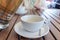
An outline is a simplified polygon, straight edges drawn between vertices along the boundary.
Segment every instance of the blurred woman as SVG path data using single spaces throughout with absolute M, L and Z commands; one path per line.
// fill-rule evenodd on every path
M 26 8 L 31 9 L 35 8 L 39 10 L 43 8 L 45 8 L 45 0 L 23 0 Z

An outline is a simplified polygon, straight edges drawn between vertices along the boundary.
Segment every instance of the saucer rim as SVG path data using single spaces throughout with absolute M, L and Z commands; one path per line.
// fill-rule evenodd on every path
M 47 25 L 48 29 L 47 27 L 47 32 L 45 32 L 45 34 L 37 36 L 38 37 L 29 37 L 19 34 L 20 33 L 16 31 L 16 27 L 18 27 L 16 25 L 18 24 L 20 23 L 20 28 L 21 26 L 22 28 L 21 24 L 22 26 L 21 22 L 17 22 L 19 23 L 16 23 L 16 24 L 14 27 L 14 30 L 17 34 L 26 38 L 39 38 L 48 34 L 49 31 L 49 27 Z M 21 28 L 19 29 L 23 30 Z M 27 31 L 26 30 L 26 32 L 27 32 Z M 30 33 L 30 32 L 29 31 L 29 33 Z

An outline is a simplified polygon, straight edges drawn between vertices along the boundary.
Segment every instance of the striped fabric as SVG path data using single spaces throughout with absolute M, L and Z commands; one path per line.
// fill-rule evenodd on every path
M 1 19 L 4 20 L 9 20 L 9 16 L 10 18 L 13 14 L 14 16 L 14 13 L 17 9 L 20 4 L 21 4 L 22 0 L 0 0 L 0 21 Z

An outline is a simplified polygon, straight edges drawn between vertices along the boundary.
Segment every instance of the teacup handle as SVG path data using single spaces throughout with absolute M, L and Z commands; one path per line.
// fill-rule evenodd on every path
M 45 19 L 44 24 L 49 25 L 50 20 L 49 19 Z

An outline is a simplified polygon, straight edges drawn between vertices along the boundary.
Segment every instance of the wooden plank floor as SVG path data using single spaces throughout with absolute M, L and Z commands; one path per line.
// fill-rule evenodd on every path
M 22 16 L 15 15 L 9 23 L 10 23 L 9 27 L 8 28 L 4 30 L 0 30 L 0 40 L 60 40 L 60 17 L 59 13 L 60 15 L 60 10 L 54 9 L 47 9 L 42 13 L 32 13 L 35 15 L 39 15 L 43 17 L 45 19 L 50 21 L 49 24 L 46 24 L 50 26 L 49 27 L 50 29 L 48 34 L 40 38 L 34 39 L 25 38 L 15 33 L 14 29 L 13 29 L 15 24 L 19 22 L 20 22 L 20 17 Z M 46 22 L 48 22 L 47 20 Z

